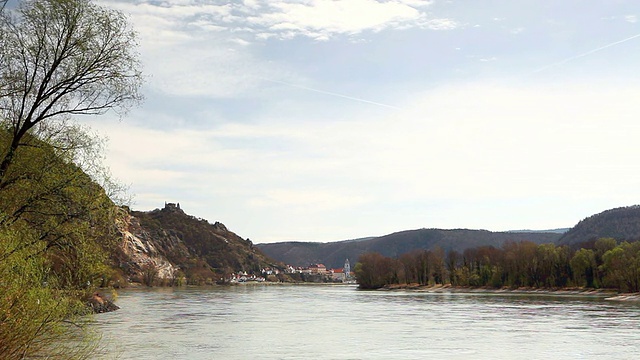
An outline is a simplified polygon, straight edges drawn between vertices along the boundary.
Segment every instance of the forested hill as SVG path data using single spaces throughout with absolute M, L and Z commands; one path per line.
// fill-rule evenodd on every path
M 388 257 L 395 257 L 419 249 L 432 249 L 439 247 L 446 251 L 453 250 L 461 252 L 468 248 L 472 248 L 480 246 L 491 246 L 500 247 L 506 241 L 522 241 L 526 240 L 538 243 L 554 243 L 563 235 L 558 233 L 530 232 L 492 232 L 484 230 L 478 230 L 456 229 L 452 230 L 432 229 L 419 229 L 394 233 L 389 235 L 361 240 L 353 240 L 325 243 L 301 242 L 287 242 L 256 245 L 268 256 L 276 260 L 295 266 L 307 266 L 313 263 L 322 263 L 329 268 L 341 268 L 348 257 L 353 264 L 360 255 L 367 252 L 376 252 Z
M 606 237 L 614 238 L 619 241 L 628 240 L 640 240 L 640 205 L 635 206 L 623 207 L 607 210 L 601 213 L 590 216 L 580 222 L 561 237 L 557 244 L 564 245 L 571 245 Z
M 129 277 L 137 277 L 143 282 L 148 282 L 144 277 L 150 267 L 156 274 L 156 281 L 167 280 L 171 281 L 177 276 L 185 276 L 188 282 L 194 284 L 201 284 L 215 281 L 232 273 L 244 272 L 258 274 L 266 267 L 277 267 L 273 260 L 268 258 L 248 240 L 244 239 L 227 229 L 223 224 L 216 222 L 212 224 L 207 221 L 187 214 L 176 204 L 166 204 L 164 208 L 146 212 L 134 211 L 125 215 L 118 226 L 123 237 L 122 248 L 118 261 L 121 267 Z

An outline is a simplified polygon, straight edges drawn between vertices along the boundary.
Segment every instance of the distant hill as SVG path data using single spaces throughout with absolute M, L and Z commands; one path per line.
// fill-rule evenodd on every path
M 570 230 L 570 228 L 558 228 L 558 229 L 538 230 L 532 230 L 528 229 L 520 230 L 511 230 L 507 232 L 511 233 L 552 233 L 563 234 Z
M 555 243 L 560 237 L 561 233 L 527 232 L 492 232 L 484 230 L 478 230 L 456 229 L 452 230 L 432 229 L 419 229 L 399 232 L 380 237 L 325 243 L 303 242 L 286 242 L 256 245 L 268 256 L 276 260 L 295 266 L 307 266 L 313 263 L 322 263 L 329 268 L 338 268 L 343 266 L 345 259 L 349 259 L 351 263 L 355 263 L 360 255 L 367 252 L 376 252 L 389 257 L 395 257 L 417 249 L 432 249 L 438 246 L 446 251 L 452 250 L 463 251 L 468 248 L 489 245 L 499 247 L 506 241 L 519 241 L 528 240 L 537 243 Z
M 595 215 L 588 217 L 580 222 L 566 233 L 559 239 L 558 244 L 565 245 L 570 245 L 589 241 L 604 237 L 611 237 L 620 241 L 625 240 L 640 240 L 640 205 L 635 206 L 623 207 L 611 209 Z

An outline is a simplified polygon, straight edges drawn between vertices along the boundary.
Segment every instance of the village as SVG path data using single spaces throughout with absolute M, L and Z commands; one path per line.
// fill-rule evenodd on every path
M 252 274 L 243 271 L 236 273 L 232 273 L 227 282 L 232 283 L 261 282 L 269 281 L 270 282 L 279 282 L 279 275 L 283 273 L 303 282 L 340 283 L 355 283 L 355 278 L 354 274 L 351 270 L 350 264 L 347 258 L 343 268 L 327 269 L 324 264 L 312 264 L 307 267 L 294 267 L 290 265 L 286 265 L 283 271 L 278 269 L 269 267 L 262 269 L 260 275 Z

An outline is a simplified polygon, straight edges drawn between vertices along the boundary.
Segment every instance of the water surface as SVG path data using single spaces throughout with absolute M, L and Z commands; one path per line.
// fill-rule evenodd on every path
M 120 359 L 463 359 L 636 359 L 640 357 L 640 304 L 607 301 L 600 297 L 557 296 L 544 295 L 460 293 L 433 293 L 402 291 L 359 291 L 353 286 L 300 285 L 296 286 L 263 285 L 230 287 L 126 290 L 120 292 L 117 302 L 122 310 L 97 316 L 97 326 L 108 341 L 109 355 L 118 354 Z

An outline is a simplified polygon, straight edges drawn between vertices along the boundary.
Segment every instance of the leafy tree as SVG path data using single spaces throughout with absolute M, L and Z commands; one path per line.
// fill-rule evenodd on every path
M 86 307 L 78 298 L 59 288 L 58 278 L 51 273 L 45 257 L 30 256 L 25 248 L 20 247 L 21 242 L 31 240 L 29 234 L 5 230 L 0 230 L 0 257 L 7 259 L 7 254 L 12 253 L 10 260 L 0 261 L 0 352 L 2 359 L 19 359 L 40 357 L 51 359 L 74 359 L 87 358 L 97 345 L 95 335 L 86 329 L 79 315 L 85 312 Z M 42 243 L 36 242 L 37 246 L 44 247 Z
M 585 249 L 583 248 L 576 251 L 570 262 L 571 267 L 574 278 L 574 282 L 579 286 L 584 286 L 592 288 L 598 286 L 595 282 L 597 265 L 594 252 L 590 249 Z
M 614 248 L 604 253 L 603 258 L 603 268 L 605 275 L 604 281 L 606 286 L 614 287 L 629 292 L 636 292 L 640 291 L 640 242 L 623 242 Z
M 603 238 L 593 242 L 594 249 L 582 248 L 572 252 L 568 246 L 557 246 L 553 244 L 537 244 L 528 241 L 516 242 L 511 241 L 504 243 L 502 250 L 487 246 L 466 249 L 462 255 L 452 250 L 446 255 L 441 249 L 413 251 L 402 255 L 397 260 L 383 256 L 377 253 L 369 253 L 362 255 L 356 267 L 357 280 L 361 288 L 367 289 L 402 283 L 418 283 L 422 285 L 443 283 L 447 275 L 450 283 L 455 286 L 529 287 L 542 288 L 561 288 L 573 284 L 590 288 L 607 287 L 621 291 L 634 292 L 640 291 L 640 241 L 618 243 L 614 238 Z
M 617 240 L 613 238 L 608 237 L 606 238 L 600 238 L 595 241 L 594 246 L 594 251 L 597 268 L 596 275 L 596 282 L 603 285 L 605 281 L 606 274 L 605 273 L 604 260 L 603 256 L 607 251 L 612 250 L 618 245 Z
M 595 242 L 594 247 L 596 251 L 596 255 L 601 257 L 604 253 L 615 248 L 617 245 L 617 243 L 616 239 L 612 238 L 600 238 Z
M 385 257 L 377 253 L 365 253 L 359 257 L 359 259 L 355 267 L 355 274 L 360 288 L 367 289 L 374 289 L 383 287 L 384 285 L 398 283 L 397 272 L 399 263 L 390 258 Z
M 114 247 L 114 206 L 101 188 L 78 167 L 60 158 L 51 146 L 30 138 L 30 145 L 21 152 L 21 156 L 14 161 L 14 169 L 18 169 L 23 177 L 11 186 L 0 192 L 0 226 L 30 234 L 31 241 L 23 241 L 15 250 L 0 258 L 1 262 L 20 253 L 30 256 L 47 256 L 53 269 L 61 276 L 61 286 L 81 288 L 89 281 L 94 283 L 104 270 L 102 264 L 106 258 L 104 252 Z
M 570 279 L 570 274 L 571 270 L 570 263 L 570 255 L 569 248 L 565 246 L 557 246 L 553 244 L 539 244 L 536 249 L 535 260 L 537 264 L 537 271 L 534 285 L 537 287 L 551 288 L 556 287 L 563 287 L 567 285 Z
M 7 146 L 0 151 L 0 189 L 4 189 L 19 177 L 19 173 L 10 170 L 28 132 L 41 139 L 52 139 L 61 149 L 79 146 L 66 130 L 69 117 L 73 115 L 90 114 L 102 114 L 111 109 L 125 110 L 141 98 L 139 91 L 142 78 L 135 48 L 135 33 L 130 30 L 122 13 L 95 5 L 88 0 L 28 0 L 21 3 L 15 13 L 0 15 L 0 124 L 10 137 Z
M 32 357 L 47 354 L 48 358 L 73 358 L 72 354 L 83 348 L 65 348 L 64 343 L 82 345 L 77 339 L 86 336 L 82 328 L 68 325 L 83 309 L 83 302 L 109 271 L 107 260 L 111 248 L 115 246 L 114 227 L 114 206 L 102 189 L 76 166 L 59 158 L 52 147 L 30 138 L 32 146 L 25 147 L 14 161 L 14 169 L 19 169 L 23 175 L 22 179 L 0 193 L 0 300 L 0 343 L 3 347 L 0 352 L 8 358 Z M 84 357 L 88 353 L 78 352 L 79 357 Z
M 26 0 L 13 10 L 3 7 L 7 2 L 0 2 L 0 146 L 0 352 L 3 358 L 84 358 L 89 354 L 78 340 L 87 334 L 72 324 L 84 308 L 83 300 L 108 272 L 107 254 L 114 244 L 114 205 L 96 180 L 103 173 L 99 160 L 100 142 L 85 129 L 72 122 L 72 116 L 84 114 L 102 114 L 110 109 L 124 110 L 141 98 L 138 92 L 141 80 L 135 49 L 135 35 L 128 27 L 122 14 L 93 4 L 88 0 Z

